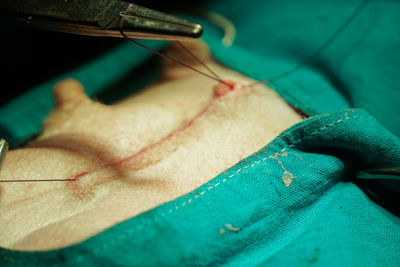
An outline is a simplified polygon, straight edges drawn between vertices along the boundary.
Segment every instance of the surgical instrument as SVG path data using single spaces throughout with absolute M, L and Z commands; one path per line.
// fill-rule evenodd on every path
M 202 26 L 196 23 L 134 4 L 118 0 L 103 0 L 99 1 L 89 0 L 33 0 L 29 1 L 23 0 L 4 0 L 0 2 L 0 19 L 21 21 L 32 27 L 37 28 L 82 35 L 113 37 L 122 37 L 120 31 L 122 18 L 124 23 L 123 31 L 129 38 L 173 40 L 197 38 L 201 36 L 202 32 Z
M 8 150 L 8 144 L 6 140 L 2 138 L 0 138 L 0 171 L 3 163 Z

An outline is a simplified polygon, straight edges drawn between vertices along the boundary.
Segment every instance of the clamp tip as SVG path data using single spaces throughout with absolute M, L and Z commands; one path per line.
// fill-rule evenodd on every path
M 2 167 L 2 163 L 3 164 L 5 158 L 8 151 L 8 148 L 9 146 L 6 140 L 2 138 L 0 138 L 0 171 Z

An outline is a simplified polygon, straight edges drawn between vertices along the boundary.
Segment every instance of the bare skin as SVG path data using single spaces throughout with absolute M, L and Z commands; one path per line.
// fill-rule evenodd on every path
M 254 81 L 217 63 L 211 58 L 205 45 L 196 42 L 188 44 L 193 52 L 200 57 L 224 79 L 236 82 L 236 88 L 227 87 L 182 67 L 165 62 L 161 79 L 141 92 L 111 106 L 92 101 L 86 96 L 80 83 L 74 80 L 61 81 L 54 89 L 56 106 L 44 123 L 42 134 L 38 139 L 24 147 L 9 152 L 0 175 L 0 179 L 37 179 L 72 178 L 70 182 L 51 182 L 2 184 L 0 188 L 0 246 L 20 250 L 44 250 L 58 248 L 77 243 L 112 226 L 193 190 L 263 147 L 283 131 L 303 119 L 279 95 L 264 85 L 244 86 Z M 176 47 L 171 47 L 169 53 L 175 57 L 183 57 L 184 61 L 190 60 Z M 201 68 L 194 60 L 189 65 Z

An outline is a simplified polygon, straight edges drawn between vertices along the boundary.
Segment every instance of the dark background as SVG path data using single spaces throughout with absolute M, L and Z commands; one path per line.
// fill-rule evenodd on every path
M 114 47 L 125 40 L 118 38 L 95 37 L 83 36 L 61 33 L 39 30 L 27 27 L 23 24 L 12 22 L 7 22 L 0 20 L 0 33 L 2 37 L 0 44 L 0 52 L 1 62 L 4 70 L 1 73 L 1 89 L 0 106 L 3 105 L 32 87 L 74 68 L 96 57 Z M 166 1 L 157 1 L 141 0 L 134 3 L 169 13 L 182 12 L 195 8 L 205 1 L 197 0 L 186 1 L 182 0 Z

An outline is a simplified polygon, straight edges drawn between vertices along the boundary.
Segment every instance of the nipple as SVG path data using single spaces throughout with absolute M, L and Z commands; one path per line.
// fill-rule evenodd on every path
M 216 97 L 220 97 L 225 95 L 229 92 L 243 87 L 243 85 L 237 82 L 236 82 L 229 80 L 224 80 L 223 83 L 221 82 L 217 84 L 214 88 L 214 93 Z

